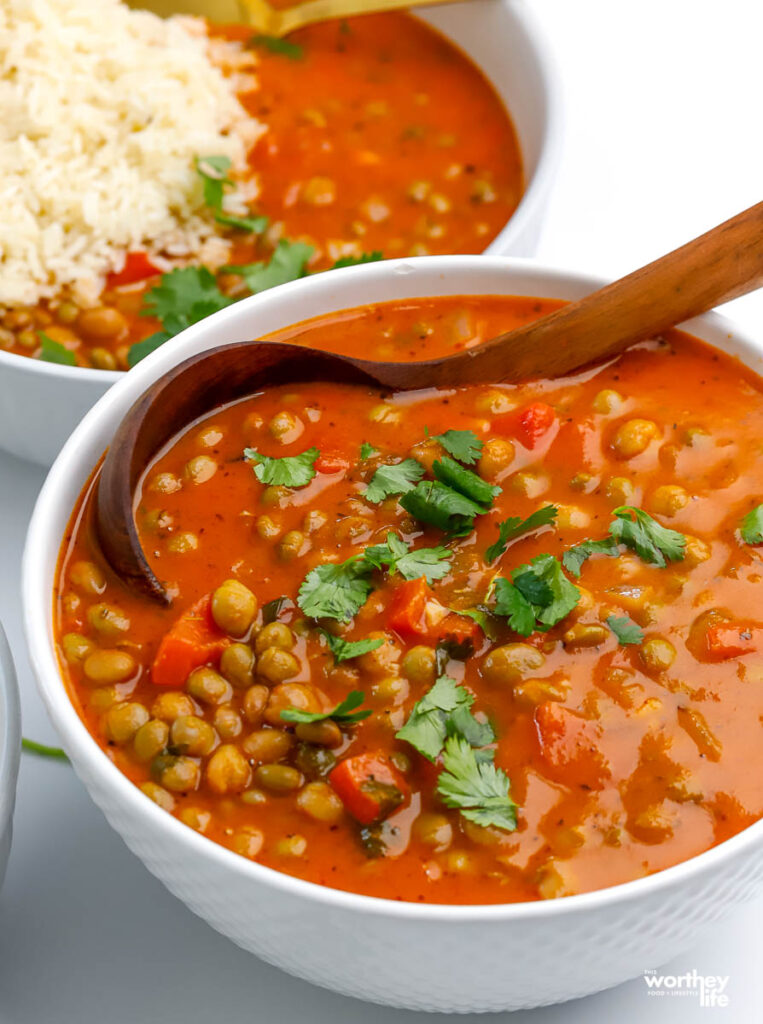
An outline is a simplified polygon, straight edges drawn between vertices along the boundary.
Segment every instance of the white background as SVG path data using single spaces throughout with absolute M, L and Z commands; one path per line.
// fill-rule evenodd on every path
M 749 0 L 528 0 L 542 21 L 559 59 L 567 106 L 566 150 L 539 256 L 546 261 L 614 276 L 627 272 L 762 199 L 763 3 Z M 111 831 L 67 766 L 24 757 L 19 785 L 14 848 L 0 903 L 0 1024 L 189 1024 L 212 1021 L 294 1024 L 412 1024 L 425 1016 L 364 1005 L 298 982 L 242 952 L 198 920 L 157 883 Z M 729 1009 L 700 1009 L 692 998 L 648 998 L 643 979 L 573 1004 L 512 1015 L 510 1024 L 577 1024 L 689 1022 L 722 1019 L 742 1024 L 763 1019 L 760 976 L 763 900 L 736 913 L 666 970 L 729 975 Z M 0 616 L 8 629 L 20 676 L 25 732 L 41 741 L 57 742 L 34 689 L 22 644 L 17 581 L 25 526 L 43 476 L 39 470 L 0 455 Z M 763 333 L 763 294 L 727 306 L 743 327 Z

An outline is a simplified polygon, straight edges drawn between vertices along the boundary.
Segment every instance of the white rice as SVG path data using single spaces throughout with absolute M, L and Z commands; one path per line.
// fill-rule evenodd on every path
M 76 293 L 98 295 L 105 273 L 121 268 L 127 251 L 143 249 L 153 254 L 194 259 L 209 251 L 224 263 L 228 248 L 214 237 L 214 219 L 204 205 L 202 186 L 194 166 L 196 156 L 224 155 L 231 158 L 234 178 L 245 170 L 248 151 L 265 128 L 238 103 L 234 85 L 243 78 L 251 85 L 256 58 L 237 44 L 208 40 L 203 22 L 189 18 L 161 19 L 147 12 L 130 10 L 117 0 L 0 0 L 0 304 L 29 306 L 70 286 Z M 257 187 L 251 181 L 225 196 L 225 210 L 244 215 Z

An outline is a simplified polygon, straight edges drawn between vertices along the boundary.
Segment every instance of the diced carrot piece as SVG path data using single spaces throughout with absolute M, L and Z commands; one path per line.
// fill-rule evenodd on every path
M 367 753 L 342 760 L 328 776 L 331 785 L 342 801 L 347 811 L 361 824 L 368 825 L 383 819 L 408 799 L 410 791 L 404 779 L 382 753 Z
M 189 675 L 194 669 L 207 664 L 218 662 L 223 651 L 231 642 L 214 622 L 211 612 L 212 597 L 209 593 L 185 612 L 163 637 L 151 669 L 152 680 L 155 685 L 176 688 L 184 685 Z
M 706 632 L 707 656 L 713 660 L 725 660 L 749 654 L 758 650 L 761 630 L 749 624 L 725 622 L 709 627 Z
M 107 275 L 106 288 L 113 288 L 137 282 L 161 273 L 159 269 L 153 265 L 145 252 L 138 251 L 127 254 L 123 268 L 118 272 Z
M 548 776 L 555 781 L 574 787 L 600 788 L 602 776 L 608 774 L 602 755 L 598 748 L 599 730 L 594 723 L 554 702 L 548 701 L 539 705 L 534 716 L 541 754 Z
M 396 588 L 389 608 L 388 625 L 403 638 L 414 639 L 428 634 L 429 628 L 425 619 L 426 602 L 433 598 L 431 589 L 427 583 L 424 576 L 414 580 L 407 581 Z
M 346 471 L 350 467 L 349 459 L 337 451 L 324 451 L 322 450 L 315 461 L 314 466 L 317 472 L 324 474 L 334 474 Z

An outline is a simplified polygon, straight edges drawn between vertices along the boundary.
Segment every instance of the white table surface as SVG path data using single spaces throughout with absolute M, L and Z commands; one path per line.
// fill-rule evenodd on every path
M 763 3 L 751 0 L 531 0 L 559 56 L 568 107 L 566 151 L 539 257 L 548 261 L 613 275 L 628 271 L 763 198 L 763 134 L 761 130 Z M 424 1016 L 370 1006 L 313 988 L 257 961 L 218 935 L 163 889 L 113 833 L 66 765 L 24 757 L 20 776 L 13 851 L 0 903 L 0 1024 L 193 1024 L 210 1020 L 324 1024 L 407 1024 Z M 666 968 L 667 972 L 730 975 L 728 1009 L 701 1009 L 692 998 L 649 998 L 642 978 L 574 1004 L 514 1014 L 511 1023 L 691 1022 L 719 1017 L 742 1024 L 763 1019 L 763 1002 L 758 982 L 763 933 L 763 900 L 736 911 L 714 933 Z M 26 735 L 55 744 L 56 738 L 35 691 L 22 641 L 18 592 L 19 565 L 26 524 L 43 477 L 41 470 L 0 455 L 0 615 L 8 630 L 19 673 Z M 736 301 L 728 310 L 744 326 L 763 333 L 763 295 Z

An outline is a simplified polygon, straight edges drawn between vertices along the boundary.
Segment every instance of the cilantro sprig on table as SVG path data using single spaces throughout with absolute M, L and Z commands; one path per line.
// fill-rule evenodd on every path
M 316 475 L 315 462 L 320 453 L 318 448 L 313 447 L 297 455 L 278 458 L 263 455 L 253 448 L 245 448 L 244 453 L 245 459 L 253 464 L 253 470 L 256 477 L 261 483 L 268 485 L 281 485 L 299 489 L 309 484 Z
M 399 573 L 406 580 L 414 580 L 424 576 L 429 584 L 448 575 L 452 553 L 446 546 L 412 549 L 394 533 L 389 531 L 384 544 L 376 545 L 366 548 L 364 552 L 364 558 L 377 569 L 387 568 L 390 574 Z
M 685 536 L 674 530 L 664 527 L 642 509 L 631 506 L 622 506 L 614 510 L 615 519 L 608 530 L 614 540 L 632 549 L 645 562 L 663 568 L 671 561 L 683 560 L 686 543 Z
M 763 543 L 763 504 L 759 504 L 744 516 L 740 524 L 740 535 L 743 542 L 748 545 L 757 545 Z
M 492 751 L 475 750 L 463 736 L 453 735 L 446 740 L 443 756 L 443 770 L 438 777 L 437 791 L 446 806 L 459 810 L 462 816 L 482 827 L 495 827 L 508 831 L 515 831 L 517 823 L 517 807 L 510 795 L 510 780 L 503 770 L 495 766 Z
M 470 711 L 475 699 L 465 687 L 449 676 L 441 675 L 429 691 L 414 706 L 405 724 L 396 734 L 396 738 L 407 742 L 430 761 L 434 762 L 443 750 L 447 736 L 457 734 L 463 736 L 470 744 L 481 747 L 493 742 L 495 735 L 491 725 L 477 720 Z
M 389 497 L 402 494 L 414 488 L 416 484 L 423 476 L 425 471 L 423 466 L 414 459 L 408 458 L 396 464 L 380 466 L 375 472 L 363 494 L 363 498 L 373 504 L 377 504 Z M 366 458 L 362 454 L 361 446 L 361 457 Z
M 314 712 L 308 712 L 301 709 L 293 708 L 282 710 L 280 716 L 283 721 L 298 724 L 311 724 L 331 719 L 339 724 L 348 725 L 355 724 L 367 718 L 373 713 L 371 709 L 356 710 L 363 702 L 365 698 L 363 691 L 354 690 L 332 710 L 326 713 Z
M 37 756 L 68 762 L 69 758 L 63 749 L 40 743 L 22 736 L 21 745 L 23 751 Z
M 518 517 L 510 517 L 498 524 L 499 537 L 485 552 L 486 562 L 492 562 L 504 554 L 511 540 L 547 525 L 554 525 L 557 515 L 557 508 L 552 505 L 547 505 L 533 513 L 523 520 Z
M 513 571 L 511 581 L 502 577 L 496 580 L 495 589 L 496 597 L 495 614 L 506 617 L 511 629 L 523 636 L 528 636 L 537 630 L 545 632 L 562 620 L 575 608 L 580 599 L 580 591 L 565 577 L 560 561 L 550 554 L 542 554 Z

